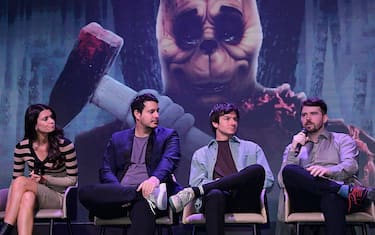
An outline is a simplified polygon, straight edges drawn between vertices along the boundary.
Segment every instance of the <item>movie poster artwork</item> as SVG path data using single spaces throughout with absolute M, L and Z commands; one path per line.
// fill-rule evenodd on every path
M 347 133 L 354 138 L 360 151 L 358 161 L 360 168 L 358 176 L 364 185 L 375 186 L 375 168 L 374 164 L 375 142 L 374 136 L 375 102 L 375 2 L 370 0 L 355 1 L 293 0 L 284 1 L 248 0 L 146 0 L 40 1 L 6 0 L 0 2 L 0 118 L 1 139 L 0 148 L 0 185 L 7 188 L 11 180 L 14 145 L 23 138 L 24 111 L 30 103 L 43 103 L 51 105 L 57 113 L 57 122 L 76 146 L 79 166 L 79 186 L 98 182 L 98 169 L 108 140 L 113 132 L 130 127 L 134 124 L 129 108 L 132 97 L 143 92 L 152 92 L 159 98 L 160 125 L 176 129 L 181 139 L 182 158 L 175 177 L 185 186 L 188 182 L 191 156 L 198 148 L 208 143 L 213 136 L 207 115 L 214 104 L 220 102 L 233 102 L 240 108 L 239 137 L 256 142 L 263 148 L 275 177 L 275 183 L 268 193 L 268 204 L 272 231 L 276 222 L 280 188 L 276 182 L 284 148 L 291 142 L 293 135 L 301 130 L 300 117 L 301 102 L 308 97 L 321 97 L 328 103 L 328 130 Z M 84 210 L 79 212 L 78 220 L 88 220 Z

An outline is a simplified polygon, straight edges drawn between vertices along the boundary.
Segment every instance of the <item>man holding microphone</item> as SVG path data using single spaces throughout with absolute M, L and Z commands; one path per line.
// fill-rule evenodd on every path
M 356 179 L 355 175 L 358 169 L 357 157 L 359 153 L 355 141 L 347 134 L 333 132 L 329 132 L 324 125 L 328 122 L 327 107 L 326 103 L 322 99 L 312 98 L 303 102 L 301 110 L 301 123 L 303 127 L 302 131 L 296 134 L 293 138 L 292 142 L 286 148 L 283 155 L 283 162 L 278 177 L 281 187 L 285 187 L 289 195 L 293 211 L 319 211 L 323 212 L 325 219 L 325 234 L 329 235 L 336 234 L 345 234 L 345 214 L 359 210 L 370 200 L 375 201 L 375 189 L 353 185 Z

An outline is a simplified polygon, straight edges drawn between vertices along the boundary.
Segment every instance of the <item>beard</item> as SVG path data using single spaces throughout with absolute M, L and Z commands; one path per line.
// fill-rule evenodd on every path
M 320 123 L 316 124 L 311 122 L 309 122 L 304 125 L 304 126 L 307 131 L 312 134 L 320 132 L 323 128 L 324 127 L 324 123 Z

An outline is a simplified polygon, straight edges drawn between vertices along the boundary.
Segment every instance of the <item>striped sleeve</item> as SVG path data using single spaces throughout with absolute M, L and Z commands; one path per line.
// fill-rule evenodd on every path
M 65 139 L 64 142 L 60 148 L 61 153 L 65 156 L 65 165 L 67 173 L 68 176 L 72 176 L 77 177 L 78 175 L 78 171 L 77 158 L 74 144 L 71 141 L 67 139 Z
M 64 164 L 60 168 L 51 170 L 51 172 L 45 174 L 44 176 L 47 185 L 51 186 L 66 187 L 71 186 L 76 184 L 78 179 L 78 170 L 76 153 L 74 145 L 71 141 L 67 139 L 63 139 L 60 144 L 60 151 L 64 159 Z M 52 172 L 60 172 L 65 170 L 66 174 L 63 178 L 60 174 L 55 174 Z
M 13 163 L 13 179 L 24 175 L 26 159 L 30 159 L 32 158 L 30 150 L 28 146 L 28 142 L 26 141 L 20 141 L 16 146 L 14 150 Z

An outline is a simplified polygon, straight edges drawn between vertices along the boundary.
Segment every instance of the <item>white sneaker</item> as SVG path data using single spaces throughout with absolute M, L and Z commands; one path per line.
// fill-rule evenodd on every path
M 160 187 L 155 188 L 153 191 L 146 200 L 147 200 L 153 213 L 155 214 L 155 208 L 157 208 L 160 210 L 166 210 L 167 208 L 167 193 L 166 184 L 164 183 L 162 183 L 158 186 Z
M 190 188 L 185 188 L 169 198 L 169 202 L 174 212 L 178 213 L 178 212 L 182 211 L 185 206 L 196 197 L 195 196 L 193 189 L 189 187 Z

